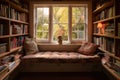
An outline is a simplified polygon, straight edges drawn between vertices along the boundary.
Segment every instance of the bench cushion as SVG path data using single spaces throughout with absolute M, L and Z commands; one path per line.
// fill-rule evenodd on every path
M 36 62 L 43 63 L 41 62 L 54 63 L 84 63 L 93 62 L 91 63 L 95 62 L 96 63 L 100 61 L 100 57 L 97 55 L 92 56 L 88 56 L 75 52 L 38 52 L 38 53 L 31 55 L 27 55 L 22 58 L 23 62 Z

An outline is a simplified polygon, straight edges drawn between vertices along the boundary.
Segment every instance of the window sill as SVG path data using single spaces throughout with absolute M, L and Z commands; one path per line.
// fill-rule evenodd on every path
M 56 42 L 42 42 L 44 43 L 40 42 L 37 42 L 38 45 L 61 45 L 59 46 L 66 45 L 81 45 L 81 43 L 71 43 L 65 42 L 62 44 L 60 44 Z
M 77 49 L 82 45 L 80 44 L 66 43 L 61 44 L 55 43 L 38 43 L 38 47 L 40 51 L 67 51 L 72 52 L 70 51 L 74 52 L 72 51 L 77 51 Z

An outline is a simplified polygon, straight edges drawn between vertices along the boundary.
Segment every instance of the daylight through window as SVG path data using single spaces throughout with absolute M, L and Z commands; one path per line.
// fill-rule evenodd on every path
M 87 30 L 87 6 L 57 6 L 57 7 L 52 5 L 51 7 L 47 7 L 39 6 L 35 7 L 35 18 L 36 22 L 37 22 L 35 26 L 36 26 L 36 39 L 42 41 L 52 41 L 54 42 L 58 40 L 58 36 L 62 36 L 63 41 L 69 42 L 74 41 L 78 41 L 85 40 L 86 38 L 86 34 L 85 34 Z

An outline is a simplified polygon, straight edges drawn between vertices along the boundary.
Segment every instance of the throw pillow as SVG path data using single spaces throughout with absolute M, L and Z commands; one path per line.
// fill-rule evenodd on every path
M 90 55 L 88 56 L 94 55 L 96 51 L 99 46 L 93 43 L 85 42 L 84 42 L 78 50 L 78 52 L 85 55 Z
M 36 40 L 34 40 L 30 38 L 26 38 L 24 42 L 24 47 L 23 45 L 24 49 L 26 55 L 31 54 L 33 54 L 38 52 L 38 47 L 35 41 Z

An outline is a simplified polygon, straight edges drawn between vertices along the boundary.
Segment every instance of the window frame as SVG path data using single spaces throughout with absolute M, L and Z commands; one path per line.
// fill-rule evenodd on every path
M 70 29 L 71 29 L 70 32 L 71 36 L 70 34 L 71 38 L 71 42 L 75 43 L 73 42 L 79 42 L 87 40 L 88 35 L 87 37 L 88 25 L 87 27 L 88 23 L 88 5 L 86 4 L 82 6 L 78 6 L 79 5 L 75 6 L 71 6 L 70 10 L 71 8 L 70 12 L 71 10 L 71 17 L 70 15 L 71 20 L 70 18 L 71 22 L 70 20 L 71 23 L 70 26 L 71 24 Z M 83 40 L 79 39 L 78 41 L 78 39 L 74 39 L 73 41 L 72 36 L 72 7 L 83 7 L 83 6 L 86 7 L 85 10 L 86 8 L 85 12 L 86 12 L 85 16 L 86 14 L 85 19 L 86 17 L 85 21 L 86 19 L 85 23 L 86 21 L 85 27 L 85 31 L 84 29 L 85 33 L 84 36 L 85 36 Z
M 39 4 L 41 5 L 36 4 L 38 5 L 34 4 L 34 17 L 35 25 L 34 23 L 35 29 L 35 34 L 34 32 L 35 36 L 36 39 L 36 18 L 35 14 L 36 16 L 35 9 L 38 10 L 36 8 L 48 7 L 49 9 L 49 15 L 50 13 L 49 18 L 49 22 L 50 20 L 49 25 L 49 36 L 48 40 L 37 40 L 37 42 L 53 42 L 53 23 L 52 25 L 53 21 L 52 17 L 53 19 L 53 17 L 52 13 L 53 15 L 53 7 L 68 7 L 68 14 L 69 12 L 68 17 L 69 15 L 68 20 L 68 42 L 66 43 L 72 43 L 76 42 L 74 43 L 84 41 L 88 39 L 87 30 L 88 32 L 88 4 L 56 4 L 58 5 L 54 4 L 49 4 L 47 7 L 46 4 L 41 4 L 43 5 Z M 85 31 L 85 35 L 84 33 L 85 37 L 84 38 L 86 39 L 82 40 L 73 40 L 72 37 L 72 7 L 86 7 L 85 10 L 86 8 L 86 12 L 85 16 L 86 14 L 86 18 L 85 21 L 86 19 L 85 23 L 86 21 Z
M 68 25 L 68 40 L 67 41 L 63 41 L 63 43 L 69 43 L 71 41 L 69 40 L 69 36 L 70 34 L 69 34 L 69 28 L 71 28 L 69 27 L 69 7 L 68 6 L 59 6 L 59 5 L 58 6 L 52 6 L 52 16 L 53 16 L 53 7 L 67 7 L 68 8 L 68 23 L 62 23 L 62 24 L 67 24 Z M 57 43 L 58 42 L 53 39 L 53 36 L 55 36 L 53 35 L 53 31 L 52 31 L 52 42 Z M 54 23 L 53 23 L 53 21 L 51 23 L 52 24 L 52 30 L 53 30 L 53 27 L 55 27 L 53 26 Z M 52 19 L 52 20 L 54 20 Z M 52 17 L 53 18 L 53 17 Z M 61 23 L 60 23 L 61 24 Z
M 35 34 L 34 32 L 35 36 L 35 39 L 39 42 L 50 42 L 50 34 L 51 34 L 50 32 L 51 32 L 51 28 L 50 30 L 51 27 L 50 22 L 51 24 L 50 17 L 50 7 L 48 6 L 39 6 L 41 7 L 37 6 L 35 7 L 34 8 L 34 14 L 35 20 L 34 18 L 35 24 L 34 23 L 35 29 Z M 49 8 L 49 27 L 48 32 L 49 33 L 48 36 L 48 39 L 44 40 L 36 39 L 36 34 L 37 36 L 36 30 L 37 32 L 37 26 L 36 28 L 37 24 L 37 8 Z

